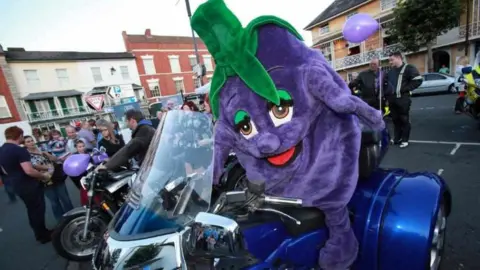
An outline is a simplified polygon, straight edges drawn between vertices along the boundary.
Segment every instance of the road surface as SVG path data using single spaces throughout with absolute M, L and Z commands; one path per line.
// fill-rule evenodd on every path
M 448 224 L 446 250 L 442 270 L 473 270 L 480 269 L 480 210 L 480 169 L 477 164 L 480 160 L 480 133 L 475 122 L 467 116 L 453 114 L 453 106 L 455 99 L 455 95 L 441 95 L 418 97 L 413 98 L 412 111 L 412 142 L 409 148 L 403 150 L 392 146 L 381 166 L 387 167 L 404 167 L 411 171 L 431 171 L 441 174 L 449 184 L 453 194 L 453 210 Z M 0 270 L 65 270 L 89 269 L 88 263 L 81 267 L 77 264 L 70 264 L 56 255 L 51 245 L 40 245 L 35 242 L 28 224 L 23 204 L 19 202 L 14 205 L 6 205 L 7 198 L 4 192 L 0 189 L 0 229 Z M 69 184 L 69 188 L 72 199 L 77 205 L 79 201 L 77 192 L 73 186 Z M 48 211 L 47 216 L 50 227 L 54 224 L 49 204 L 47 206 Z

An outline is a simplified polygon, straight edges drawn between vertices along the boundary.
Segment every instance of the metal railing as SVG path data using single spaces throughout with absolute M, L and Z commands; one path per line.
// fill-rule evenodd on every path
M 84 115 L 88 114 L 92 114 L 93 112 L 92 110 L 86 107 L 80 107 L 76 108 L 66 108 L 58 109 L 47 111 L 42 111 L 26 113 L 29 120 L 29 122 L 34 122 L 52 120 L 65 117 Z
M 381 48 L 346 57 L 342 58 L 336 59 L 335 60 L 334 68 L 338 70 L 338 69 L 342 69 L 347 68 L 351 66 L 361 65 L 370 62 L 372 59 L 377 58 L 383 59 L 386 58 L 393 52 L 401 50 L 402 48 L 401 44 L 394 44 Z
M 480 34 L 480 21 L 478 21 L 471 24 L 469 24 L 469 34 L 470 38 L 472 37 L 479 36 Z M 459 28 L 459 38 L 465 38 L 466 34 L 466 25 L 461 25 Z

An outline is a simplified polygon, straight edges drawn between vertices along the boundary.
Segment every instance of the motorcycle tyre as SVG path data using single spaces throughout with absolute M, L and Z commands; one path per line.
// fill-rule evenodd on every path
M 442 211 L 443 215 L 445 218 L 445 226 L 443 230 L 442 229 L 443 235 L 443 242 L 441 250 L 440 250 L 438 255 L 441 259 L 437 269 L 439 270 L 443 269 L 442 266 L 445 259 L 444 255 L 445 251 L 447 235 L 448 221 L 447 206 L 446 208 L 445 199 L 443 195 L 440 202 L 439 211 Z M 429 255 L 428 258 L 425 269 L 427 270 L 431 270 L 431 259 Z M 435 229 L 436 221 L 433 223 L 432 230 L 434 230 Z
M 91 255 L 80 256 L 74 255 L 65 250 L 62 244 L 62 240 L 61 239 L 63 230 L 71 221 L 76 219 L 79 217 L 84 217 L 86 212 L 82 212 L 62 218 L 60 222 L 55 228 L 51 236 L 51 241 L 54 248 L 58 255 L 70 261 L 81 262 L 90 261 L 95 251 L 93 251 Z M 104 221 L 106 230 L 111 219 L 108 215 L 102 212 L 97 212 L 92 214 L 91 218 L 95 217 L 99 218 Z

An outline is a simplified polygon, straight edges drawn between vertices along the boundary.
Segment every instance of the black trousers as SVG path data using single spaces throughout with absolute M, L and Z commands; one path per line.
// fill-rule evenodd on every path
M 35 188 L 28 188 L 16 190 L 18 195 L 24 203 L 27 209 L 27 213 L 30 226 L 34 232 L 36 239 L 39 240 L 47 238 L 49 232 L 46 228 L 45 223 L 45 201 L 43 187 L 39 186 Z
M 410 134 L 411 129 L 410 118 L 409 113 L 410 115 L 411 100 L 409 96 L 403 96 L 399 98 L 394 97 L 389 100 L 389 106 L 391 113 L 392 120 L 394 127 L 394 142 L 398 143 L 401 139 L 402 142 L 408 142 Z

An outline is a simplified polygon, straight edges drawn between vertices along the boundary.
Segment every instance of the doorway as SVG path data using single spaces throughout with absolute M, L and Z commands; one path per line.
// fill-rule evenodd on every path
M 450 71 L 450 56 L 448 52 L 439 50 L 441 51 L 437 51 L 433 52 L 433 68 L 434 68 L 433 72 L 439 72 L 440 68 L 441 68 L 445 65 Z

